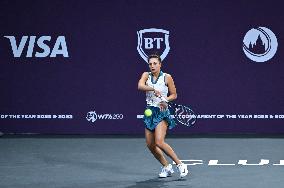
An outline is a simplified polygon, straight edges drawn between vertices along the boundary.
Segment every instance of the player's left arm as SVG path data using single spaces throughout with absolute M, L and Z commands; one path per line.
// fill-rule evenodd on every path
M 169 91 L 169 95 L 166 99 L 169 101 L 172 101 L 176 99 L 177 97 L 177 93 L 173 78 L 172 77 L 170 74 L 167 74 L 166 77 L 166 83 L 168 86 Z

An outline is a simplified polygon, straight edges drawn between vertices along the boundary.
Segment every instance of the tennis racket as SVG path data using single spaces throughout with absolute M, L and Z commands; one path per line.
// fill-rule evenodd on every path
M 165 97 L 160 96 L 161 100 L 167 103 L 168 104 L 168 108 L 174 113 L 175 120 L 176 120 L 180 123 L 188 127 L 194 125 L 196 121 L 196 115 L 192 109 L 186 106 L 178 104 L 171 102 L 164 98 Z

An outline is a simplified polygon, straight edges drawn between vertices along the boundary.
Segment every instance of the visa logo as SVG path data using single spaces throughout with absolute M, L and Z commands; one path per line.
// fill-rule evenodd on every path
M 3 36 L 8 39 L 9 39 L 11 47 L 14 57 L 23 57 L 21 56 L 30 57 L 40 57 L 38 58 L 47 57 L 56 57 L 58 56 L 69 57 L 66 43 L 65 36 L 58 36 L 53 46 L 50 46 L 51 36 L 39 36 L 41 37 L 33 36 L 22 36 L 21 40 L 19 41 L 16 40 L 15 36 Z M 35 51 L 34 53 L 34 49 L 35 45 L 41 49 L 40 51 Z M 26 49 L 26 55 L 21 55 L 24 53 L 24 49 Z

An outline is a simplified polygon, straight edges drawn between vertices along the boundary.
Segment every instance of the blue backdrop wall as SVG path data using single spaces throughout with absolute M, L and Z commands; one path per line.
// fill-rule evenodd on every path
M 224 1 L 195 0 L 167 1 L 157 0 L 147 1 L 116 0 L 102 1 L 80 1 L 1 1 L 0 7 L 0 83 L 1 87 L 0 108 L 0 131 L 8 133 L 103 134 L 143 134 L 144 127 L 141 117 L 145 107 L 145 94 L 137 89 L 137 83 L 142 73 L 149 70 L 144 58 L 152 52 L 163 54 L 163 71 L 171 74 L 174 78 L 178 94 L 177 102 L 191 106 L 199 116 L 194 127 L 177 126 L 171 133 L 181 134 L 204 133 L 284 133 L 284 98 L 284 78 L 283 74 L 284 64 L 283 48 L 284 18 L 281 1 Z

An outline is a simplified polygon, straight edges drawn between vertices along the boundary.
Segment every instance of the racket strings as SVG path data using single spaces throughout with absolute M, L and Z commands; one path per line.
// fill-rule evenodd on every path
M 196 115 L 194 113 L 190 108 L 180 105 L 179 106 L 175 108 L 175 114 L 176 120 L 185 125 L 189 126 L 195 123 L 196 119 Z

